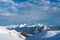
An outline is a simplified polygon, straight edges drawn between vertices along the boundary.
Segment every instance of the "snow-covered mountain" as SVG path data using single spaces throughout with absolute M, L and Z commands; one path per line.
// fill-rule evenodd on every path
M 40 24 L 41 23 L 37 24 L 26 24 L 14 25 L 4 26 L 0 26 L 0 40 L 60 40 L 60 28 L 59 30 L 60 27 L 48 25 Z
M 9 30 L 5 27 L 0 27 L 0 40 L 25 40 L 25 38 L 22 34 L 21 36 L 21 33 L 14 30 Z
M 46 31 L 35 35 L 31 37 L 26 39 L 27 40 L 60 40 L 60 30 L 58 31 Z
M 23 24 L 19 25 L 11 25 L 6 27 L 11 30 L 16 30 L 18 32 L 22 32 L 30 34 L 35 34 L 40 32 L 43 31 L 50 29 L 47 25 L 39 24 L 29 24 L 31 25 L 27 24 Z
M 16 30 L 18 32 L 23 32 L 29 34 L 35 34 L 39 33 L 43 31 L 54 30 L 60 30 L 60 27 L 55 26 L 51 25 L 46 25 L 38 23 L 39 24 L 26 24 L 14 25 L 2 26 L 5 27 L 10 30 Z M 0 27 L 1 27 L 1 26 L 0 25 Z

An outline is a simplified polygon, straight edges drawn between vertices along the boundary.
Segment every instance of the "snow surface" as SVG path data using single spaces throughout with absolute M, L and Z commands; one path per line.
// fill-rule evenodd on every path
M 0 26 L 0 40 L 60 40 L 60 30 L 53 30 L 57 28 L 55 27 L 52 28 L 52 27 L 51 28 L 49 26 L 46 25 L 43 25 L 43 24 L 37 24 L 37 25 L 27 25 L 27 24 L 21 24 L 21 25 Z M 32 36 L 29 36 L 31 32 Z M 35 35 L 34 32 L 37 32 Z M 26 37 L 26 35 L 30 37 Z M 58 27 L 57 29 L 59 29 Z M 39 31 L 38 33 L 37 31 Z M 36 31 L 36 30 L 38 30 Z M 11 30 L 10 29 L 11 29 Z M 48 30 L 49 29 L 49 30 Z M 22 31 L 22 32 L 21 32 Z M 41 32 L 40 31 L 41 31 Z M 33 33 L 33 34 L 32 34 Z M 24 35 L 25 35 L 25 36 Z
M 60 30 L 58 31 L 46 31 L 38 34 L 26 39 L 27 40 L 60 40 Z
M 20 37 L 16 34 L 19 34 L 14 30 L 9 30 L 4 27 L 0 27 L 0 40 L 25 40 L 25 39 L 21 34 Z

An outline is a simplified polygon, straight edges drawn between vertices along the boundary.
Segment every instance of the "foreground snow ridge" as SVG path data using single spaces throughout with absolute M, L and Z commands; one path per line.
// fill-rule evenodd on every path
M 0 27 L 0 40 L 25 40 L 25 37 L 21 35 L 19 37 L 18 34 L 19 36 L 18 32 L 17 32 L 14 30 L 9 30 L 4 27 Z

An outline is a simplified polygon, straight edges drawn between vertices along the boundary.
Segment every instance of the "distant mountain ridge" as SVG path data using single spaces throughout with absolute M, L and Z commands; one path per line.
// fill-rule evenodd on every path
M 27 24 L 23 23 L 25 24 L 15 25 L 3 26 L 10 30 L 16 30 L 18 32 L 22 32 L 30 34 L 35 34 L 39 33 L 43 31 L 54 30 L 60 30 L 60 27 L 56 28 L 58 27 L 51 25 L 46 25 L 38 23 L 39 24 Z

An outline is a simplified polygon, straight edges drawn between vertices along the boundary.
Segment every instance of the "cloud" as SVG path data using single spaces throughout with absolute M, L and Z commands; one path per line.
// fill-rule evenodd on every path
M 35 0 L 35 1 L 34 0 L 29 0 L 30 1 L 22 2 L 22 3 L 17 3 L 12 0 L 1 0 L 1 2 L 3 2 L 3 4 L 0 4 L 2 6 L 0 7 L 0 15 L 2 15 L 2 16 L 0 16 L 0 17 L 4 17 L 4 18 L 1 18 L 1 19 L 7 19 L 7 20 L 15 20 L 15 21 L 32 21 L 32 20 L 35 21 L 35 20 L 48 20 L 53 18 L 54 20 L 55 14 L 59 14 L 59 13 L 57 13 L 57 12 L 59 8 L 58 8 L 58 6 L 56 5 L 56 3 L 52 3 L 50 1 L 47 0 L 47 1 L 46 0 L 39 0 L 39 1 L 38 0 Z M 7 4 L 7 3 L 9 3 Z M 58 4 L 60 4 L 58 3 Z M 6 4 L 5 3 L 6 3 Z M 1 9 L 2 8 L 2 9 Z M 5 17 L 4 16 L 5 16 Z

